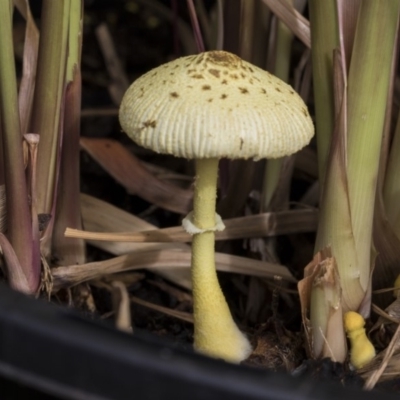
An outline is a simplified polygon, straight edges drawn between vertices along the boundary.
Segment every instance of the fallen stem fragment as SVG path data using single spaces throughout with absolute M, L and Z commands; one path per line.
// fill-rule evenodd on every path
M 157 249 L 152 248 L 134 252 L 107 260 L 78 265 L 57 267 L 52 269 L 53 285 L 53 291 L 68 287 L 106 275 L 128 270 L 145 269 L 153 269 L 162 268 L 167 270 L 170 268 L 180 268 L 185 269 L 190 267 L 191 257 L 190 249 Z M 220 271 L 249 275 L 272 279 L 276 275 L 281 276 L 284 280 L 295 283 L 295 279 L 285 266 L 227 254 L 220 253 L 216 253 L 216 267 Z
M 315 209 L 306 209 L 267 213 L 230 219 L 224 221 L 226 229 L 224 231 L 216 232 L 216 240 L 228 240 L 244 238 L 274 236 L 279 235 L 310 232 L 315 231 L 317 223 L 318 214 Z M 190 242 L 193 238 L 180 226 L 176 227 L 150 230 L 139 232 L 91 232 L 75 229 L 67 228 L 65 232 L 66 237 L 91 240 L 108 241 L 137 242 Z

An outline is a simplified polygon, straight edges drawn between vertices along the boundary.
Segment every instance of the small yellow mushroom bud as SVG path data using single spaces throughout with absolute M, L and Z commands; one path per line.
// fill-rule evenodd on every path
M 370 362 L 375 356 L 375 348 L 369 340 L 364 329 L 365 321 L 361 315 L 354 311 L 350 311 L 344 314 L 344 323 L 346 332 L 349 339 L 351 348 L 350 359 L 351 364 L 357 369 L 361 368 Z

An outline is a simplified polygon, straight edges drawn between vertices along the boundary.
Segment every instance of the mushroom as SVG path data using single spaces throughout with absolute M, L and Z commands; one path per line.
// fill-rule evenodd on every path
M 194 308 L 194 346 L 200 352 L 232 362 L 239 362 L 247 358 L 252 350 L 247 338 L 238 328 L 233 319 L 219 284 L 216 272 L 214 251 L 215 231 L 223 229 L 223 223 L 215 212 L 218 164 L 219 158 L 240 159 L 255 159 L 282 157 L 296 152 L 309 143 L 314 133 L 313 125 L 305 104 L 292 88 L 274 76 L 230 53 L 223 51 L 211 51 L 180 58 L 155 68 L 136 80 L 127 91 L 120 107 L 119 117 L 121 126 L 133 141 L 157 152 L 195 160 L 196 172 L 193 211 L 183 221 L 184 228 L 193 235 L 191 264 Z
M 358 313 L 353 311 L 345 312 L 344 321 L 345 329 L 351 345 L 350 361 L 354 368 L 358 369 L 368 364 L 375 356 L 375 348 L 368 338 L 364 327 L 365 321 L 363 317 Z

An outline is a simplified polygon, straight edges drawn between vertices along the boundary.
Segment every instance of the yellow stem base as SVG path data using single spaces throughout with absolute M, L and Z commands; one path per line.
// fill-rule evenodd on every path
M 195 349 L 210 356 L 223 359 L 232 362 L 239 362 L 247 358 L 251 351 L 251 346 L 247 338 L 238 328 L 234 322 L 224 296 L 218 282 L 215 265 L 215 258 L 214 249 L 215 237 L 214 232 L 209 231 L 194 235 L 192 246 L 192 273 L 194 308 L 194 345 Z M 197 171 L 197 177 L 195 189 L 193 220 L 196 226 L 202 229 L 208 229 L 215 226 L 215 208 L 218 159 L 205 159 L 197 161 L 196 167 Z

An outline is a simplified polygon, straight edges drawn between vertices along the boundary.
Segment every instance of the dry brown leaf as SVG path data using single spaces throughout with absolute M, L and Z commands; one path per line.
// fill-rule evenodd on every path
M 52 268 L 53 286 L 54 291 L 80 283 L 99 278 L 102 276 L 128 270 L 145 269 L 154 269 L 183 268 L 189 270 L 191 259 L 191 253 L 189 249 L 152 249 L 139 250 L 132 253 L 106 260 L 79 265 L 74 265 L 63 267 Z M 216 266 L 219 271 L 229 272 L 261 277 L 266 278 L 272 278 L 277 275 L 288 281 L 294 282 L 295 280 L 286 267 L 278 264 L 274 264 L 232 255 L 220 253 L 216 253 Z
M 155 226 L 139 218 L 104 201 L 88 195 L 81 194 L 81 211 L 85 228 L 92 231 L 126 231 L 130 230 L 135 231 L 154 229 Z M 182 243 L 138 243 L 98 241 L 89 241 L 89 243 L 114 255 L 121 255 L 143 249 L 174 249 L 178 248 L 185 249 L 190 248 Z M 153 271 L 180 286 L 190 289 L 191 285 L 190 271 L 179 268 L 162 269 L 153 269 Z
M 344 362 L 347 354 L 346 340 L 343 323 L 343 313 L 341 303 L 341 289 L 339 276 L 334 258 L 328 257 L 321 261 L 318 267 L 318 273 L 315 277 L 311 294 L 310 318 L 313 334 L 314 350 L 318 358 L 330 357 L 334 362 Z
M 372 305 L 372 311 L 379 316 L 378 319 L 369 331 L 369 335 L 374 335 L 375 341 L 381 348 L 386 346 L 388 342 L 388 339 L 392 337 L 393 333 L 397 327 L 400 323 L 400 297 L 397 297 L 390 305 L 383 310 L 374 303 Z M 393 290 L 390 291 L 393 297 Z
M 372 304 L 371 308 L 373 312 L 380 316 L 377 321 L 373 326 L 370 331 L 371 332 L 382 327 L 383 326 L 389 324 L 396 324 L 400 323 L 400 299 L 397 299 L 392 303 L 384 310 L 383 310 L 375 304 Z
M 164 281 L 156 281 L 149 279 L 148 278 L 146 282 L 152 285 L 157 287 L 163 291 L 174 297 L 180 302 L 186 302 L 191 303 L 193 302 L 193 298 L 191 294 L 187 293 L 187 292 L 173 286 Z
M 13 248 L 7 238 L 3 233 L 0 233 L 0 249 L 5 262 L 4 266 L 8 277 L 8 281 L 11 287 L 12 288 L 23 293 L 31 294 L 31 288 L 30 290 L 29 280 L 24 271 Z
M 193 194 L 191 190 L 186 190 L 179 187 L 155 178 L 142 164 L 137 158 L 118 142 L 110 139 L 103 139 L 81 138 L 80 143 L 81 147 L 103 167 L 106 171 L 132 194 L 136 194 L 153 204 L 171 211 L 183 214 L 188 213 L 191 208 Z
M 300 298 L 302 319 L 306 338 L 306 349 L 309 356 L 313 358 L 329 357 L 336 361 L 343 362 L 346 356 L 346 340 L 343 325 L 343 318 L 341 304 L 340 284 L 336 265 L 329 248 L 326 248 L 315 255 L 313 259 L 306 267 L 304 271 L 304 278 L 298 282 L 298 287 Z M 312 314 L 311 303 L 312 301 L 316 302 L 318 316 L 309 316 Z
M 309 307 L 311 299 L 311 295 L 312 285 L 315 277 L 317 273 L 316 267 L 319 261 L 319 252 L 310 263 L 305 267 L 304 274 L 304 278 L 297 283 L 300 301 L 302 320 L 305 336 L 305 346 L 307 354 L 309 358 L 315 358 L 313 348 L 312 332 L 309 315 Z
M 186 312 L 175 310 L 165 307 L 152 303 L 146 301 L 136 297 L 132 296 L 131 297 L 131 301 L 135 303 L 146 307 L 151 309 L 162 313 L 179 319 L 193 324 L 193 318 L 192 314 Z
M 287 234 L 311 232 L 315 231 L 318 217 L 317 210 L 313 209 L 305 209 L 303 210 L 295 210 L 265 213 L 230 219 L 224 221 L 225 227 L 224 231 L 216 232 L 216 240 L 230 240 L 243 238 L 264 237 L 268 237 Z M 140 242 L 190 242 L 193 238 L 180 226 L 168 228 L 157 229 L 141 232 L 95 232 L 83 231 L 75 229 L 67 228 L 65 232 L 65 236 L 73 238 L 80 238 L 92 240 L 113 241 Z
M 125 285 L 123 282 L 116 280 L 111 283 L 112 290 L 112 294 L 113 306 L 115 313 L 115 322 L 117 329 L 129 333 L 133 332 L 130 307 L 130 303 L 129 294 Z
M 177 185 L 181 187 L 186 186 L 193 181 L 193 177 L 188 175 L 178 173 L 166 168 L 160 166 L 155 164 L 150 163 L 143 161 L 141 161 L 145 168 L 154 175 L 157 179 L 164 180 L 168 180 Z
M 394 335 L 393 336 L 391 341 L 389 345 L 385 351 L 384 351 L 382 356 L 382 360 L 378 368 L 375 369 L 368 378 L 365 383 L 364 388 L 368 390 L 371 390 L 379 380 L 389 363 L 395 351 L 399 349 L 400 343 L 400 324 L 399 324 Z
M 294 8 L 292 3 L 286 1 L 266 0 L 262 0 L 281 21 L 285 23 L 292 32 L 297 37 L 304 43 L 306 47 L 311 48 L 311 41 L 310 26 L 309 21 L 305 18 Z
M 378 383 L 380 383 L 389 380 L 394 380 L 400 378 L 400 352 L 398 347 L 394 352 L 389 359 L 387 364 L 384 370 L 379 377 Z M 376 356 L 368 365 L 357 371 L 362 378 L 367 381 L 380 367 L 385 356 L 385 350 Z
M 134 259 L 136 253 L 147 253 L 147 262 L 152 263 L 151 267 L 153 271 L 158 273 L 175 283 L 186 288 L 191 288 L 190 270 L 190 247 L 182 243 L 134 243 L 100 242 L 91 241 L 91 244 L 117 255 L 133 252 L 130 257 Z M 81 203 L 84 225 L 93 231 L 118 229 L 144 230 L 154 228 L 152 225 L 122 210 L 92 196 L 81 194 Z M 285 266 L 225 254 L 217 253 L 216 258 L 217 268 L 222 271 L 240 273 L 269 278 L 279 275 L 286 280 L 292 282 L 296 281 Z M 82 266 L 83 277 L 79 276 L 80 272 L 78 266 L 70 266 L 71 284 L 75 284 L 74 279 L 81 279 L 87 280 L 93 278 L 85 276 L 86 267 Z M 112 272 L 120 271 L 125 259 L 114 261 L 115 265 L 111 266 Z M 102 275 L 107 272 L 107 265 L 104 265 L 105 272 L 101 271 Z M 146 267 L 135 265 L 134 269 Z M 136 259 L 135 263 L 140 264 L 140 259 Z M 79 277 L 74 278 L 75 272 Z M 93 267 L 96 271 L 96 262 Z M 95 270 L 89 273 L 94 274 Z M 58 284 L 62 286 L 60 280 Z

